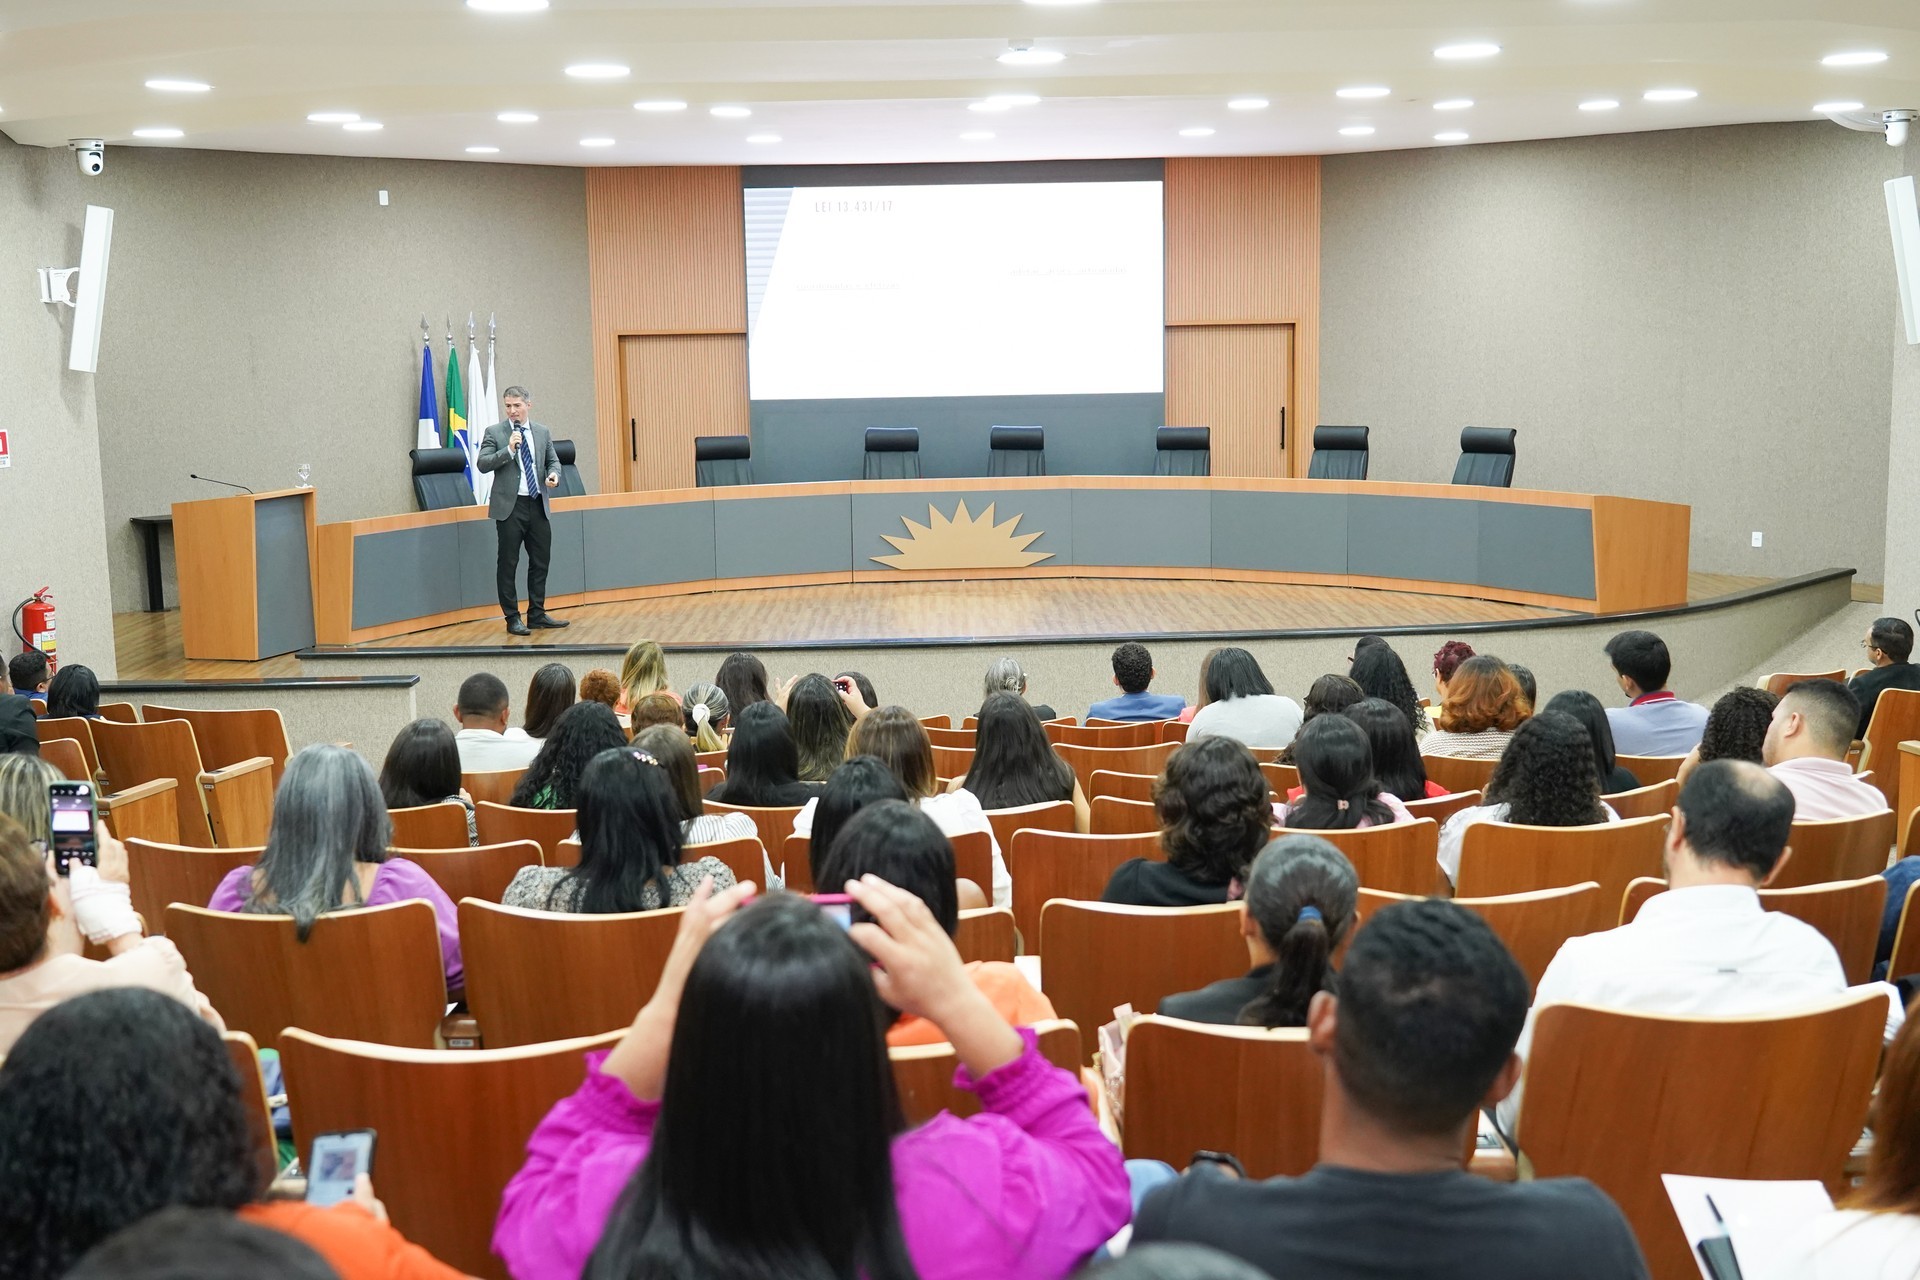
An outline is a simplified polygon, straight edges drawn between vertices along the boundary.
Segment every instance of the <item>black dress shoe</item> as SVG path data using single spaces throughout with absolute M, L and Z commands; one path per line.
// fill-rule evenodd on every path
M 528 626 L 517 617 L 506 619 L 507 630 L 511 635 L 522 636 L 527 636 L 531 634 Z
M 570 623 L 553 617 L 543 612 L 530 617 L 530 627 L 537 629 L 562 629 L 568 627 Z

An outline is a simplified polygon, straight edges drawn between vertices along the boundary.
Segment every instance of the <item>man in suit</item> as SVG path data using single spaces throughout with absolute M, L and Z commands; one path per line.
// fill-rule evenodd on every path
M 545 593 L 551 547 L 550 500 L 548 492 L 560 483 L 561 465 L 548 428 L 529 421 L 531 398 L 525 387 L 507 386 L 501 399 L 506 421 L 486 427 L 477 459 L 481 470 L 495 475 L 488 510 L 496 525 L 498 544 L 496 575 L 498 596 L 509 634 L 530 635 L 530 628 L 555 629 L 570 625 L 546 613 Z M 519 616 L 516 576 L 522 544 L 527 550 L 529 608 L 526 623 Z

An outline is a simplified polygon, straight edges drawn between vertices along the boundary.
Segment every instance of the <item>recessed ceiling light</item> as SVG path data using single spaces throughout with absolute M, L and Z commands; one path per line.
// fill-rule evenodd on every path
M 367 132 L 380 131 L 384 127 L 382 123 L 377 121 L 356 120 L 343 123 L 342 128 L 347 131 L 360 132 Z
M 1864 104 L 1856 101 L 1838 101 L 1816 104 L 1813 108 L 1814 113 L 1827 114 L 1841 114 L 1864 109 Z
M 751 144 L 760 145 L 770 145 L 779 143 L 782 139 L 780 135 L 769 133 L 747 135 L 746 141 Z
M 1643 95 L 1643 100 L 1650 102 L 1675 102 L 1691 100 L 1698 97 L 1697 91 L 1685 88 L 1665 88 L 1646 91 Z
M 549 0 L 465 0 L 467 8 L 480 12 L 499 13 L 517 13 L 545 11 L 549 6 Z
M 1617 109 L 1620 105 L 1619 100 L 1609 99 L 1594 99 L 1580 102 L 1579 110 L 1593 112 L 1607 111 Z
M 1374 127 L 1369 125 L 1358 125 L 1342 127 L 1339 131 L 1342 136 L 1353 137 L 1361 137 L 1373 135 L 1376 131 Z
M 1180 136 L 1194 138 L 1210 137 L 1216 133 L 1214 128 L 1203 126 L 1194 126 L 1179 130 Z
M 633 105 L 635 110 L 650 113 L 671 113 L 685 110 L 688 104 L 684 100 L 672 99 L 636 101 Z
M 1822 65 L 1833 67 L 1847 67 L 1872 65 L 1884 62 L 1888 59 L 1888 54 L 1883 51 L 1870 51 L 1864 50 L 1831 54 L 1822 58 Z
M 156 91 L 186 93 L 207 93 L 211 87 L 208 83 L 190 80 L 157 78 L 145 81 L 145 87 Z
M 608 63 L 579 63 L 566 66 L 563 71 L 567 76 L 578 79 L 599 80 L 607 80 L 624 78 L 630 74 L 630 68 L 622 64 Z
M 1056 50 L 1038 49 L 1026 44 L 1015 44 L 997 56 L 996 60 L 1004 65 L 1017 66 L 1044 66 L 1056 64 L 1064 60 L 1065 54 Z
M 612 147 L 615 143 L 615 139 L 608 137 L 587 137 L 580 140 L 579 145 L 583 147 L 594 148 Z
M 1461 131 L 1446 131 L 1434 135 L 1435 141 L 1446 143 L 1455 143 L 1464 142 L 1469 139 L 1468 133 Z
M 1445 60 L 1467 60 L 1487 58 L 1497 55 L 1501 52 L 1501 46 L 1495 43 L 1481 41 L 1456 43 L 1439 47 L 1434 50 L 1434 57 Z
M 996 136 L 992 131 L 969 131 L 959 135 L 960 140 L 974 142 L 993 140 Z
M 1230 100 L 1227 105 L 1230 109 L 1238 111 L 1253 111 L 1267 109 L 1270 105 L 1269 99 L 1258 97 L 1244 97 Z
M 165 127 L 147 127 L 132 130 L 132 136 L 143 139 L 162 140 L 178 139 L 184 136 L 183 131 L 177 128 Z
M 465 147 L 465 152 L 469 154 L 497 154 L 500 150 L 497 146 L 478 145 Z
M 1434 104 L 1434 110 L 1449 111 L 1468 109 L 1475 105 L 1474 100 L 1466 98 L 1441 100 Z
M 306 118 L 309 122 L 328 124 L 345 124 L 357 121 L 361 118 L 357 113 L 340 111 L 321 111 L 308 114 Z
M 1345 99 L 1371 99 L 1384 98 L 1391 93 L 1390 88 L 1383 86 L 1351 86 L 1341 88 L 1336 91 L 1336 96 Z
M 730 119 L 748 118 L 752 115 L 751 109 L 745 106 L 731 105 L 717 105 L 710 108 L 710 115 L 717 118 Z
M 496 120 L 502 123 L 513 124 L 527 124 L 536 122 L 540 119 L 536 113 L 524 111 L 504 111 L 496 115 Z

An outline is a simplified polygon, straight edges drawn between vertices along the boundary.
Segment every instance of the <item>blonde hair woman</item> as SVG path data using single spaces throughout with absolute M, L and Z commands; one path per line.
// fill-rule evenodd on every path
M 655 694 L 665 694 L 678 702 L 679 698 L 667 686 L 666 660 L 661 646 L 653 640 L 641 640 L 632 645 L 623 659 L 619 677 L 623 695 L 615 711 L 624 715 L 643 698 Z

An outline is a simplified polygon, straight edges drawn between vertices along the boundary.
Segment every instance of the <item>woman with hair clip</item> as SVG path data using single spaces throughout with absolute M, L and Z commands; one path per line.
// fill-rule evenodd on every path
M 726 694 L 718 685 L 698 681 L 686 690 L 685 698 L 687 729 L 697 751 L 701 753 L 723 751 L 726 747 L 726 738 L 722 735 L 729 722 L 730 704 Z
M 528 685 L 522 729 L 533 740 L 542 740 L 547 737 L 562 714 L 577 701 L 575 678 L 570 668 L 560 662 L 546 663 L 536 670 Z
M 1017 660 L 1011 657 L 1001 657 L 990 663 L 983 681 L 983 702 L 998 693 L 1006 692 L 1018 695 L 1025 700 L 1028 688 L 1028 676 Z M 1057 714 L 1052 706 L 1044 704 L 1032 704 L 1036 717 L 1042 721 L 1054 719 Z
M 1298 800 L 1275 806 L 1275 822 L 1284 828 L 1314 830 L 1348 830 L 1413 820 L 1401 799 L 1383 790 L 1374 773 L 1371 747 L 1365 732 L 1349 718 L 1338 714 L 1321 717 L 1305 726 L 1296 741 L 1296 761 L 1305 794 Z
M 775 894 L 744 906 L 753 886 L 697 895 L 685 916 L 655 992 L 617 1048 L 589 1056 L 585 1083 L 551 1111 L 529 1140 L 527 1161 L 505 1190 L 492 1246 L 518 1280 L 624 1280 L 636 1276 L 958 1280 L 976 1276 L 1047 1280 L 1067 1275 L 1129 1219 L 1129 1181 L 1119 1152 L 1100 1130 L 1078 1077 L 1045 1061 L 1031 1032 L 1014 1030 L 968 977 L 949 937 L 921 899 L 870 875 L 845 886 L 859 908 L 850 931 L 805 898 Z M 963 1120 L 947 1112 L 912 1130 L 903 1121 L 883 1032 L 888 1008 L 930 1020 L 958 1053 L 960 1084 L 978 1094 L 984 1114 Z
M 1310 687 L 1303 705 L 1302 727 L 1323 715 L 1340 712 L 1364 699 L 1365 695 L 1356 682 L 1346 676 L 1330 673 L 1317 678 Z M 1294 743 L 1290 744 L 1276 755 L 1276 762 L 1294 765 Z
M 1267 844 L 1251 866 L 1242 903 L 1242 931 L 1253 967 L 1244 977 L 1221 980 L 1199 990 L 1165 997 L 1156 1008 L 1159 1014 L 1203 1023 L 1277 1028 L 1305 1026 L 1308 1005 L 1316 992 L 1331 989 L 1332 959 L 1356 924 L 1358 876 L 1350 862 L 1338 849 L 1320 837 L 1302 834 L 1280 837 Z
M 1385 639 L 1376 635 L 1366 635 L 1357 640 L 1351 659 L 1348 675 L 1362 690 L 1367 697 L 1382 699 L 1396 707 L 1406 716 L 1417 738 L 1425 733 L 1431 725 L 1401 658 Z
M 747 807 L 790 807 L 804 805 L 821 794 L 821 783 L 803 782 L 798 779 L 798 754 L 786 714 L 770 700 L 748 705 L 735 716 L 734 731 L 728 746 L 726 778 L 708 793 L 708 800 Z
M 1071 767 L 1054 752 L 1038 715 L 1022 696 L 1004 691 L 990 695 L 980 708 L 974 751 L 968 773 L 950 783 L 949 792 L 966 790 L 988 811 L 1066 800 L 1074 804 L 1075 831 L 1085 833 L 1090 827 L 1090 807 Z
M 510 803 L 516 807 L 555 810 L 575 808 L 581 775 L 589 763 L 603 751 L 626 744 L 628 734 L 613 711 L 598 701 L 581 701 L 563 712 L 511 794 Z
M 387 809 L 411 808 L 429 805 L 456 804 L 464 807 L 469 847 L 478 844 L 473 799 L 463 787 L 457 743 L 452 729 L 442 720 L 428 717 L 405 725 L 392 741 L 379 774 L 380 791 Z
M 1439 861 L 1450 882 L 1457 878 L 1465 830 L 1476 822 L 1499 821 L 1531 826 L 1568 827 L 1619 822 L 1618 814 L 1601 800 L 1591 739 L 1585 726 L 1565 712 L 1545 711 L 1522 724 L 1496 766 L 1479 805 L 1460 810 L 1449 817 L 1440 832 Z
M 757 828 L 749 815 L 734 812 L 711 814 L 705 812 L 699 786 L 698 765 L 692 743 L 675 726 L 665 725 L 646 729 L 633 740 L 634 747 L 653 756 L 665 770 L 675 796 L 683 840 L 686 845 L 698 845 L 745 838 L 757 838 Z

